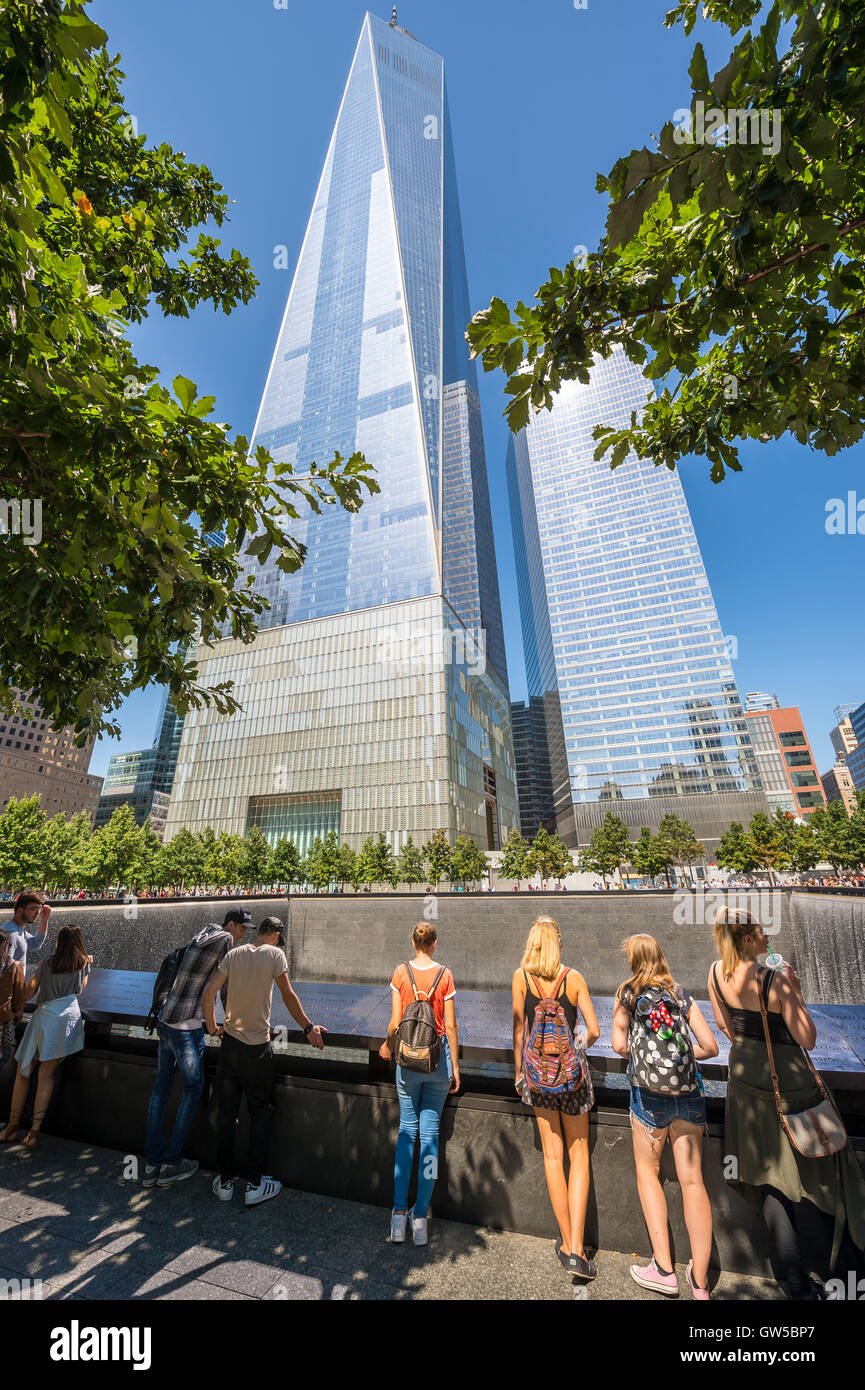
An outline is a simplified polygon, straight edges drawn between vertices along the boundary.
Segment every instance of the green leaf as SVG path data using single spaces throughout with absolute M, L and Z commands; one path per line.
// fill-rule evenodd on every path
M 172 383 L 174 391 L 186 414 L 190 412 L 197 395 L 197 387 L 193 382 L 183 376 L 177 375 Z

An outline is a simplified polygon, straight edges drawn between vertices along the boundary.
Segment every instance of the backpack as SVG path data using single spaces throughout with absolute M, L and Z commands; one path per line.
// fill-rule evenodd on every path
M 441 1041 L 438 1031 L 431 999 L 445 972 L 445 967 L 441 967 L 424 999 L 420 999 L 411 968 L 406 962 L 404 966 L 415 998 L 406 1008 L 395 1035 L 395 1061 L 403 1068 L 424 1073 L 434 1073 L 438 1068 L 441 1057 Z
M 187 948 L 184 946 L 176 949 L 164 958 L 159 968 L 153 990 L 151 1006 L 145 1026 L 152 1033 L 155 1028 L 158 1016 L 176 980 L 180 965 Z
M 672 991 L 662 986 L 651 986 L 643 990 L 635 1002 L 629 1027 L 630 1070 L 634 1086 L 659 1094 L 682 1094 L 695 1092 L 700 1089 L 694 1052 L 683 1010 L 683 1000 L 677 987 Z
M 524 1050 L 524 1074 L 530 1091 L 546 1095 L 560 1095 L 577 1090 L 585 1081 L 585 1069 L 581 1054 L 577 1047 L 561 1001 L 557 996 L 569 970 L 565 966 L 559 975 L 549 996 L 545 996 L 534 976 L 529 977 L 540 1002 L 536 1005 L 531 1030 Z

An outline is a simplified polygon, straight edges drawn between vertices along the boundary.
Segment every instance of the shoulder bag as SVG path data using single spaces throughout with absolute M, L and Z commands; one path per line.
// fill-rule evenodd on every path
M 805 1158 L 830 1157 L 844 1149 L 848 1138 L 846 1129 L 829 1092 L 806 1049 L 801 1048 L 823 1098 L 817 1106 L 795 1113 L 784 1113 L 768 1022 L 764 989 L 767 996 L 774 972 L 770 972 L 767 984 L 759 990 L 760 1007 L 770 1066 L 775 1102 L 781 1124 L 795 1150 Z

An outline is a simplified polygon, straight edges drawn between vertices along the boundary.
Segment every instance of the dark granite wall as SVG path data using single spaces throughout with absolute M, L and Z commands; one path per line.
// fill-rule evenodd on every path
M 565 961 L 583 972 L 593 993 L 611 995 L 628 973 L 620 945 L 626 936 L 644 930 L 661 941 L 675 978 L 704 998 L 709 968 L 716 955 L 711 924 L 713 897 L 613 892 L 581 895 L 499 894 L 470 897 L 445 893 L 438 897 L 366 896 L 242 900 L 256 925 L 269 914 L 289 924 L 289 962 L 291 974 L 298 979 L 365 984 L 387 982 L 395 965 L 409 954 L 412 926 L 425 915 L 439 926 L 439 957 L 453 969 L 458 986 L 467 989 L 508 989 L 532 921 L 542 912 L 556 917 L 562 929 Z M 861 1004 L 865 998 L 865 899 L 780 893 L 759 903 L 763 922 L 772 916 L 772 948 L 799 968 L 807 996 L 816 1002 Z M 99 967 L 154 971 L 166 953 L 186 941 L 207 922 L 221 919 L 230 903 L 227 899 L 216 902 L 146 902 L 124 906 L 83 904 L 54 909 L 51 928 L 78 921 Z
M 381 1206 L 383 1239 L 392 1196 L 393 1150 L 399 1115 L 393 1083 L 364 1084 L 280 1074 L 276 1082 L 268 1170 L 291 1187 Z M 443 1115 L 440 1173 L 431 1205 L 434 1216 L 553 1239 L 556 1230 L 543 1176 L 543 1162 L 534 1115 L 517 1101 L 469 1095 L 449 1099 Z M 46 1126 L 48 1132 L 116 1150 L 118 1179 L 125 1172 L 126 1156 L 141 1155 L 148 1102 L 155 1074 L 153 1057 L 90 1049 L 66 1061 Z M 590 1246 L 648 1256 L 650 1249 L 637 1195 L 630 1129 L 626 1112 L 600 1109 L 591 1114 L 590 1129 L 592 1176 L 586 1236 Z M 713 1266 L 762 1276 L 768 1273 L 766 1234 L 752 1207 L 723 1179 L 724 1147 L 721 1126 L 714 1122 L 704 1149 L 704 1174 L 713 1207 Z M 212 1173 L 215 1163 L 215 1112 L 212 1062 L 208 1057 L 206 1086 L 186 1151 Z M 684 1261 L 688 1247 L 679 1192 L 668 1146 L 661 1171 L 668 1197 L 675 1259 Z M 10 1066 L 0 1073 L 0 1113 L 6 1114 L 13 1071 Z M 805 1237 L 815 1251 L 822 1245 L 819 1230 L 805 1209 Z M 244 1160 L 248 1136 L 246 1109 L 242 1108 L 238 1140 L 240 1162 Z M 181 1090 L 178 1081 L 166 1121 L 170 1123 Z M 165 1198 L 175 1212 L 183 1194 Z M 854 1146 L 865 1161 L 865 1145 Z

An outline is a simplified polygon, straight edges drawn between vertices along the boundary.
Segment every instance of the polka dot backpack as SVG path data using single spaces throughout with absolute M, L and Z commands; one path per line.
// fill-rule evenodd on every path
M 630 1070 L 633 1084 L 642 1089 L 659 1094 L 679 1095 L 698 1091 L 700 1087 L 697 1068 L 687 1023 L 683 1011 L 683 1001 L 678 987 L 673 991 L 661 986 L 650 986 L 642 990 L 636 1001 L 629 1028 Z

